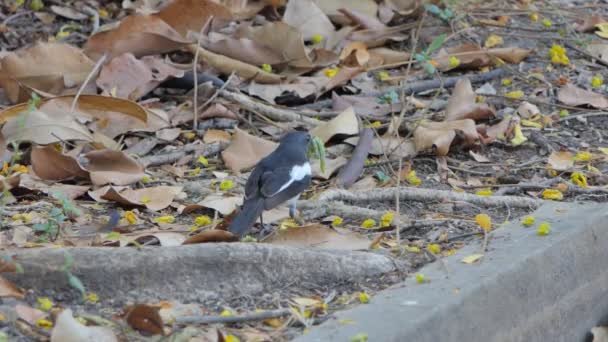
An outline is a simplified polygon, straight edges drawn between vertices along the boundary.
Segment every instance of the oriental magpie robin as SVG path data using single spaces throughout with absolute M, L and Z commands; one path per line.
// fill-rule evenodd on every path
M 228 230 L 235 235 L 242 236 L 252 227 L 258 217 L 262 220 L 262 211 L 272 209 L 285 202 L 290 200 L 289 211 L 290 217 L 296 219 L 296 202 L 299 196 L 311 184 L 311 168 L 307 154 L 311 136 L 305 132 L 296 131 L 288 133 L 281 139 L 278 147 L 270 154 L 264 158 L 257 164 L 249 177 L 245 186 L 245 199 L 240 211 L 229 226 Z

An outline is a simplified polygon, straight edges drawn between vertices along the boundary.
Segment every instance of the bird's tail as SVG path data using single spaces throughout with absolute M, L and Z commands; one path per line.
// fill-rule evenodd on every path
M 257 219 L 262 213 L 264 209 L 264 198 L 260 197 L 253 197 L 253 198 L 246 200 L 241 208 L 241 210 L 236 216 L 231 223 L 228 229 L 230 232 L 238 236 L 243 236 L 254 224 Z

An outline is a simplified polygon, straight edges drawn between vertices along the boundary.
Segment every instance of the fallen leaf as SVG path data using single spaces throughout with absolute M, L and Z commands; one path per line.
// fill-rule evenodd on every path
M 219 142 L 228 143 L 232 140 L 232 138 L 230 134 L 224 130 L 219 130 L 211 129 L 206 131 L 203 137 L 203 142 L 206 144 L 210 144 L 215 142 Z
M 461 261 L 466 264 L 471 264 L 475 263 L 485 256 L 482 254 L 473 254 L 463 258 Z
M 608 107 L 608 99 L 602 95 L 597 93 L 579 88 L 569 83 L 559 89 L 557 97 L 559 101 L 567 105 L 574 106 L 586 105 L 591 106 L 597 108 L 604 108 Z
M 251 135 L 244 131 L 236 128 L 230 146 L 222 152 L 222 157 L 227 167 L 234 172 L 239 172 L 252 167 L 258 163 L 263 158 L 270 154 L 278 145 L 273 142 Z
M 249 86 L 248 91 L 250 95 L 259 97 L 270 103 L 276 103 L 275 100 L 279 96 L 287 94 L 292 94 L 302 99 L 321 91 L 328 82 L 328 77 L 298 77 L 293 83 L 271 84 L 259 84 L 253 81 Z
M 552 169 L 558 171 L 565 171 L 571 169 L 574 165 L 574 156 L 571 152 L 565 151 L 553 151 L 549 156 L 547 162 L 548 166 Z
M 95 185 L 99 186 L 108 184 L 121 185 L 126 185 L 134 183 L 141 180 L 145 175 L 143 166 L 134 159 L 119 151 L 105 150 L 98 150 L 89 152 L 80 157 L 78 161 L 81 168 L 89 172 L 91 182 Z
M 441 49 L 433 59 L 437 64 L 437 68 L 442 71 L 446 71 L 454 69 L 476 69 L 494 64 L 494 58 L 499 58 L 505 62 L 515 64 L 519 63 L 527 57 L 533 51 L 531 50 L 514 47 L 482 49 L 475 45 L 470 43 L 466 43 L 458 46 L 446 49 Z M 456 57 L 460 62 L 457 66 L 450 62 L 450 57 Z
M 152 239 L 158 240 L 160 246 L 168 247 L 171 246 L 177 246 L 182 245 L 186 238 L 185 234 L 174 232 L 164 232 L 160 231 L 162 232 L 146 233 L 139 234 L 134 237 L 130 237 L 129 241 L 126 242 L 126 245 L 133 244 L 133 242 L 137 242 L 139 245 L 146 243 Z
M 225 230 L 213 229 L 211 230 L 206 230 L 199 233 L 191 236 L 186 239 L 183 243 L 184 245 L 189 244 L 193 244 L 213 242 L 226 242 L 237 241 L 238 237 Z
M 23 299 L 25 295 L 25 292 L 20 289 L 14 284 L 10 281 L 1 276 L 0 277 L 0 298 L 12 297 L 13 298 Z
M 333 137 L 337 135 L 356 135 L 359 131 L 359 125 L 357 117 L 352 107 L 349 107 L 336 117 L 329 121 L 323 123 L 311 130 L 311 135 L 319 137 L 325 144 Z
M 191 205 L 186 209 L 182 212 L 185 214 L 189 213 L 197 209 L 203 208 L 207 208 L 216 210 L 220 213 L 225 216 L 233 212 L 236 208 L 242 204 L 242 196 L 224 196 L 220 194 L 213 194 L 206 197 L 195 205 Z
M 540 114 L 540 110 L 537 106 L 526 101 L 525 101 L 520 104 L 520 105 L 517 110 L 517 112 L 522 119 L 528 119 Z
M 102 199 L 116 202 L 128 206 L 136 206 L 145 207 L 153 211 L 158 211 L 168 207 L 177 195 L 182 192 L 183 187 L 179 186 L 159 186 L 140 189 L 131 189 L 127 188 L 122 190 L 111 187 L 107 189 L 106 193 L 100 196 Z
M 322 172 L 320 166 L 320 160 L 315 160 L 311 163 L 312 175 L 314 178 L 318 178 L 326 180 L 330 178 L 338 169 L 345 165 L 349 161 L 345 158 L 341 156 L 334 159 L 325 158 L 325 172 Z
M 173 77 L 179 78 L 184 76 L 184 71 L 177 69 L 165 62 L 162 58 L 155 56 L 147 56 L 139 60 L 131 53 L 125 53 L 114 58 L 102 68 L 96 81 L 97 86 L 103 90 L 106 94 L 111 94 L 115 97 L 136 100 L 147 94 L 168 78 Z
M 54 145 L 49 145 L 45 146 L 33 146 L 31 152 L 31 164 L 32 170 L 40 179 L 58 181 L 74 178 L 83 178 L 88 179 L 89 175 L 87 171 L 83 170 L 78 164 L 77 160 L 70 155 L 66 155 L 57 150 Z
M 155 132 L 155 136 L 159 139 L 170 142 L 174 141 L 179 137 L 182 132 L 182 129 L 178 128 L 169 128 L 165 129 L 162 129 L 158 131 Z
M 467 78 L 462 78 L 456 84 L 452 95 L 448 100 L 446 111 L 446 121 L 451 121 L 465 119 L 471 119 L 475 120 L 486 119 L 495 115 L 495 111 L 486 104 L 484 103 L 475 103 L 476 95 L 472 88 L 470 80 Z
M 164 331 L 163 328 L 164 324 L 158 312 L 160 308 L 149 306 L 151 305 L 137 304 L 126 308 L 125 320 L 129 325 L 132 328 L 138 331 L 155 335 L 164 335 Z
M 142 57 L 148 55 L 155 55 L 172 51 L 182 47 L 190 42 L 182 37 L 179 33 L 162 19 L 153 15 L 131 15 L 122 19 L 117 27 L 105 31 L 101 31 L 96 33 L 90 37 L 84 47 L 84 51 L 90 58 L 97 59 L 107 52 L 109 59 L 127 53 L 131 53 L 136 57 Z
M 325 14 L 317 5 L 313 0 L 301 0 L 297 1 L 288 1 L 282 21 L 297 29 L 302 33 L 304 40 L 310 40 L 316 35 L 320 35 L 326 39 L 334 34 L 335 30 L 333 25 Z
M 74 318 L 70 309 L 64 309 L 58 316 L 55 322 L 51 335 L 50 342 L 82 342 L 87 341 L 110 342 L 118 341 L 117 337 L 110 328 L 101 326 L 86 326 Z
M 23 88 L 24 86 L 55 95 L 60 95 L 68 89 L 77 90 L 93 69 L 95 63 L 91 60 L 79 49 L 67 44 L 38 42 L 31 47 L 8 53 L 0 62 L 0 85 L 4 90 L 8 98 L 12 103 L 25 102 L 31 98 L 31 90 Z
M 273 244 L 294 247 L 313 247 L 325 249 L 340 250 L 357 250 L 368 249 L 371 241 L 362 235 L 344 230 L 333 229 L 323 225 L 317 224 L 313 224 L 308 226 L 295 227 L 277 231 L 277 233 L 270 236 L 262 242 Z
M 317 4 L 324 13 L 332 17 L 338 16 L 342 14 L 338 11 L 343 8 L 348 8 L 354 11 L 370 16 L 376 16 L 378 6 L 375 1 L 371 0 L 314 0 Z
M 253 65 L 260 66 L 264 64 L 275 65 L 286 62 L 284 57 L 274 49 L 248 38 L 236 38 L 213 32 L 210 32 L 207 37 L 202 42 L 203 47 L 212 52 L 232 58 Z
M 43 318 L 48 315 L 42 311 L 23 304 L 18 304 L 15 306 L 15 310 L 19 318 L 25 321 L 31 325 L 35 325 L 38 320 Z
M 1 131 L 7 142 L 28 141 L 43 145 L 50 144 L 62 141 L 72 141 L 76 140 L 87 141 L 93 141 L 93 137 L 87 128 L 76 121 L 75 117 L 65 114 L 58 117 L 39 110 L 28 111 L 16 110 L 15 107 L 9 107 L 0 113 L 0 121 L 4 121 L 5 123 Z
M 231 19 L 232 15 L 226 7 L 216 2 L 205 0 L 175 0 L 170 3 L 154 16 L 158 17 L 168 24 L 180 34 L 186 38 L 188 31 L 198 33 L 210 18 L 219 19 Z
M 450 146 L 456 135 L 456 131 L 462 132 L 465 144 L 473 144 L 479 137 L 474 121 L 470 119 L 463 120 L 436 122 L 424 121 L 415 129 L 413 136 L 415 146 L 417 151 L 425 151 L 434 148 L 438 156 L 444 156 L 448 153 Z
M 577 19 L 573 26 L 579 32 L 590 32 L 595 30 L 596 25 L 608 22 L 600 15 L 592 15 L 590 16 L 585 16 L 582 18 Z

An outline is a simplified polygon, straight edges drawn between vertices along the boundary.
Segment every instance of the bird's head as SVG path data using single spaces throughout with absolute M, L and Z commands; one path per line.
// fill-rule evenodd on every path
M 283 144 L 296 144 L 300 146 L 307 147 L 308 147 L 309 144 L 311 140 L 311 136 L 308 132 L 300 131 L 294 131 L 289 133 L 288 133 L 284 136 L 281 139 L 280 143 Z

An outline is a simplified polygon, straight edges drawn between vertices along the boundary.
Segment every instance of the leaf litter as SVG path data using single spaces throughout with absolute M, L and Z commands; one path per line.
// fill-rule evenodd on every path
M 508 212 L 492 206 L 468 206 L 456 201 L 402 203 L 396 215 L 394 200 L 367 204 L 317 200 L 344 184 L 338 179 L 344 171 L 354 178 L 349 189 L 372 195 L 390 186 L 462 192 L 489 198 L 509 194 L 526 198 L 567 201 L 608 201 L 608 160 L 605 69 L 608 51 L 602 24 L 607 13 L 590 14 L 590 8 L 558 5 L 518 3 L 512 6 L 526 16 L 491 8 L 492 4 L 473 2 L 423 6 L 417 1 L 223 1 L 134 1 L 90 7 L 104 25 L 98 28 L 74 2 L 38 8 L 15 5 L 8 10 L 17 17 L 8 21 L 0 64 L 2 144 L 0 242 L 6 248 L 105 246 L 100 248 L 184 248 L 183 244 L 228 242 L 235 239 L 225 229 L 241 200 L 249 170 L 276 147 L 279 136 L 291 129 L 308 130 L 324 144 L 324 159 L 312 159 L 314 184 L 303 194 L 300 212 L 307 223 L 303 227 L 288 219 L 286 206 L 264 214 L 264 226 L 257 225 L 245 240 L 293 247 L 353 250 L 381 250 L 413 266 L 412 272 L 435 259 L 449 256 L 468 243 L 489 243 L 500 222 L 526 216 L 527 210 L 513 208 Z M 29 326 L 51 331 L 51 340 L 73 335 L 111 341 L 123 336 L 116 326 L 80 319 L 83 306 L 73 302 L 56 317 L 37 310 L 22 289 L 2 277 L 2 296 L 17 298 L 16 313 Z M 380 290 L 401 278 L 389 276 L 386 280 L 340 286 L 335 297 L 325 301 L 317 296 L 330 290 L 284 289 L 278 307 L 302 306 L 303 312 L 291 315 L 296 322 L 327 316 L 371 291 Z M 142 334 L 178 334 L 157 313 L 163 304 L 137 303 L 109 320 L 126 322 Z M 258 297 L 252 304 L 233 297 L 207 302 L 201 315 L 232 314 L 234 306 L 250 312 L 261 306 L 277 308 L 277 302 Z M 253 323 L 250 330 L 224 325 L 217 330 L 198 325 L 196 333 L 225 340 L 263 334 L 261 327 Z M 357 163 L 350 162 L 363 129 L 373 129 L 371 143 Z M 86 287 L 65 263 L 66 280 L 80 292 Z M 491 250 L 459 258 L 466 264 L 485 262 Z M 552 235 L 549 221 L 535 226 L 538 236 Z M 573 25 L 578 33 L 551 27 L 562 19 Z M 565 44 L 559 35 L 590 38 Z M 35 336 L 35 330 L 13 330 L 11 334 Z M 44 18 L 45 24 L 39 33 L 29 27 Z M 428 280 L 419 272 L 421 287 Z

